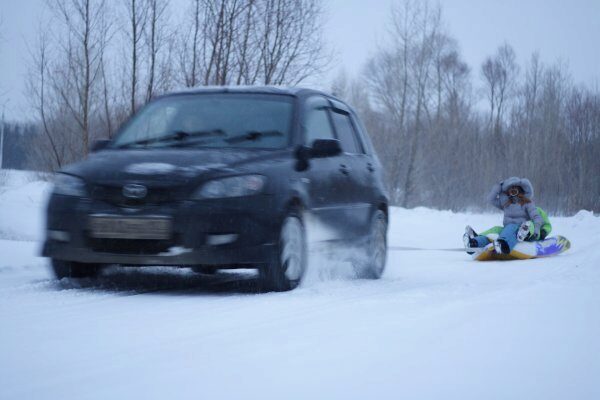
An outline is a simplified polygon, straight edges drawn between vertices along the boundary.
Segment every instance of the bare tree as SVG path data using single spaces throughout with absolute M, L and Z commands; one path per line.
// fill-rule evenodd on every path
M 490 105 L 490 126 L 496 134 L 500 134 L 502 127 L 502 121 L 507 103 L 514 94 L 514 90 L 516 86 L 519 68 L 516 62 L 516 56 L 514 50 L 509 44 L 506 43 L 499 47 L 495 56 L 486 58 L 481 68 L 482 76 L 487 89 L 487 95 Z
M 54 10 L 58 20 L 61 25 L 57 40 L 60 53 L 57 57 L 57 62 L 53 69 L 51 76 L 53 90 L 57 92 L 70 116 L 77 124 L 77 135 L 81 141 L 81 153 L 86 154 L 89 148 L 90 139 L 92 135 L 91 116 L 97 105 L 95 94 L 100 78 L 102 67 L 101 58 L 107 43 L 109 25 L 106 16 L 106 0 L 48 0 L 50 8 Z
M 48 86 L 49 62 L 48 34 L 40 30 L 35 49 L 30 49 L 31 69 L 29 72 L 27 82 L 27 90 L 32 108 L 36 111 L 40 120 L 41 130 L 49 146 L 51 158 L 49 161 L 48 169 L 61 168 L 65 161 L 59 149 L 58 136 L 51 130 L 48 118 L 47 90 Z
M 147 21 L 148 15 L 148 8 L 147 0 L 125 0 L 124 4 L 127 10 L 127 22 L 125 30 L 125 36 L 128 42 L 130 54 L 129 63 L 129 80 L 128 85 L 129 91 L 128 98 L 130 114 L 134 114 L 137 108 L 138 100 L 138 86 L 140 85 L 139 68 L 142 61 L 142 45 L 143 35 Z
M 331 89 L 331 93 L 335 96 L 342 98 L 342 99 L 347 98 L 350 94 L 350 84 L 346 70 L 342 68 L 332 82 Z
M 440 48 L 441 38 L 445 36 L 441 31 L 441 8 L 431 7 L 429 3 L 406 0 L 392 8 L 391 37 L 389 49 L 383 49 L 369 63 L 367 79 L 378 104 L 385 108 L 388 114 L 393 116 L 397 132 L 396 136 L 393 140 L 397 157 L 390 167 L 391 185 L 396 188 L 394 199 L 405 207 L 414 200 L 410 197 L 416 189 L 416 183 L 419 179 L 419 167 L 424 164 L 421 152 L 422 140 L 425 130 L 425 122 L 430 119 L 432 105 L 431 100 L 437 86 L 431 77 L 435 76 L 436 62 L 436 55 L 441 59 L 442 49 L 436 54 L 436 43 Z M 442 78 L 440 69 L 439 82 L 439 107 L 441 113 Z
M 0 87 L 0 104 L 2 109 L 0 117 L 1 118 L 0 123 L 0 171 L 3 167 L 4 155 L 4 151 L 5 121 L 5 110 L 6 104 L 8 100 L 4 99 L 5 95 L 1 86 Z M 3 41 L 2 30 L 2 16 L 0 13 L 0 45 Z M 0 174 L 0 183 L 4 183 L 2 181 L 3 176 Z
M 445 95 L 446 112 L 452 127 L 460 128 L 463 122 L 469 117 L 471 100 L 470 67 L 463 61 L 462 61 L 458 52 L 455 50 L 446 54 L 440 61 L 443 90 Z
M 148 19 L 147 28 L 145 33 L 148 53 L 148 65 L 147 80 L 145 100 L 148 101 L 154 96 L 157 85 L 157 79 L 161 78 L 158 69 L 161 66 L 160 61 L 160 57 L 168 39 L 167 24 L 167 20 L 168 16 L 167 11 L 168 2 L 165 0 L 148 0 Z
M 204 29 L 205 41 L 204 76 L 203 83 L 206 85 L 226 85 L 230 83 L 232 79 L 231 74 L 234 68 L 234 53 L 237 47 L 236 43 L 240 36 L 238 31 L 240 27 L 239 19 L 243 20 L 244 11 L 250 6 L 251 2 L 239 0 L 231 0 L 209 1 L 204 0 L 204 4 L 205 14 Z
M 412 195 L 416 186 L 415 182 L 418 178 L 418 159 L 421 155 L 421 137 L 424 131 L 423 116 L 428 113 L 429 88 L 431 76 L 430 72 L 433 65 L 433 48 L 435 39 L 439 34 L 441 18 L 441 9 L 438 7 L 431 10 L 426 1 L 420 12 L 419 41 L 414 49 L 415 53 L 414 60 L 412 64 L 413 75 L 416 85 L 416 93 L 414 117 L 414 131 L 411 136 L 410 149 L 404 182 L 404 196 L 401 204 L 406 207 L 413 201 Z M 421 165 L 424 160 L 421 158 Z
M 252 84 L 256 82 L 258 74 L 258 69 L 257 67 L 259 60 L 260 49 L 258 45 L 258 39 L 255 34 L 255 24 L 258 18 L 257 13 L 258 13 L 257 0 L 248 0 L 247 6 L 243 12 L 239 19 L 239 26 L 238 30 L 241 40 L 236 42 L 235 61 L 235 66 L 234 71 L 237 75 L 234 82 L 238 85 L 245 84 Z
M 191 15 L 189 26 L 187 32 L 179 38 L 177 50 L 179 54 L 179 61 L 182 79 L 186 87 L 195 87 L 198 83 L 200 55 L 200 46 L 202 35 L 202 15 L 201 0 L 193 0 L 190 7 Z
M 529 138 L 533 134 L 534 118 L 536 114 L 541 81 L 543 72 L 543 66 L 541 65 L 539 53 L 535 52 L 532 56 L 529 66 L 526 72 L 524 85 L 522 94 L 524 98 L 524 102 L 523 107 L 525 108 L 526 126 L 527 135 Z
M 569 157 L 570 164 L 569 175 L 575 178 L 573 184 L 569 186 L 570 190 L 565 191 L 568 203 L 564 209 L 577 210 L 582 208 L 596 210 L 600 209 L 600 182 L 596 179 L 588 179 L 591 172 L 600 170 L 600 128 L 600 93 L 595 93 L 586 88 L 576 87 L 571 90 L 565 106 L 566 118 L 566 129 L 569 135 L 572 151 L 578 157 Z
M 269 85 L 296 84 L 315 74 L 322 72 L 330 60 L 325 51 L 322 34 L 323 9 L 317 0 L 193 0 L 190 6 L 190 18 L 187 31 L 179 40 L 179 59 L 182 79 L 184 84 L 189 87 L 199 84 L 208 85 L 249 84 L 263 83 Z
M 2 29 L 3 21 L 2 14 L 0 14 L 0 44 L 2 44 L 4 40 L 3 39 L 3 34 Z M 4 91 L 0 85 L 0 99 L 5 97 L 7 93 L 5 90 Z
M 408 137 L 408 115 L 414 88 L 412 84 L 410 64 L 417 37 L 418 23 L 418 4 L 410 1 L 405 1 L 393 7 L 389 35 L 391 39 L 391 45 L 387 48 L 382 49 L 369 61 L 365 75 L 369 86 L 374 96 L 376 104 L 384 108 L 386 113 L 392 117 L 390 136 L 388 140 L 391 154 L 384 158 L 390 159 L 389 172 L 390 185 L 393 189 L 393 200 L 398 201 L 399 196 L 404 196 L 404 193 L 399 193 L 400 182 L 403 168 L 406 168 L 405 157 L 408 153 L 400 143 L 405 141 Z
M 259 13 L 260 22 L 257 26 L 260 34 L 260 63 L 262 82 L 267 85 L 296 84 L 326 68 L 330 60 L 326 55 L 322 35 L 322 28 L 323 12 L 320 1 L 314 0 L 265 0 L 260 2 Z
M 114 119 L 112 105 L 116 103 L 115 95 L 114 92 L 110 86 L 107 70 L 107 63 L 104 52 L 103 52 L 100 59 L 100 66 L 101 92 L 104 123 L 106 127 L 106 135 L 109 139 L 112 138 L 114 131 Z

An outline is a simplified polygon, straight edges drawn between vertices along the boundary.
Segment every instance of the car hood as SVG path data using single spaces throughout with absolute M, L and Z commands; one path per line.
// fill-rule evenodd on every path
M 87 159 L 64 168 L 62 172 L 80 177 L 89 182 L 105 183 L 129 181 L 158 182 L 169 185 L 188 183 L 214 175 L 244 171 L 249 163 L 260 163 L 282 157 L 283 151 L 247 149 L 199 149 L 187 150 L 183 149 L 117 150 L 108 149 L 90 155 Z

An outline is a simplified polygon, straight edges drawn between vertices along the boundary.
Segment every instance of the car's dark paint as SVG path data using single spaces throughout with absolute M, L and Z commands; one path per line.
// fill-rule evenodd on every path
M 213 88 L 170 94 L 166 96 L 193 96 L 213 93 L 274 94 L 294 97 L 295 105 L 290 144 L 287 148 L 277 150 L 220 148 L 117 149 L 105 143 L 85 160 L 66 167 L 60 172 L 84 179 L 88 196 L 84 198 L 54 194 L 50 197 L 47 213 L 47 230 L 69 232 L 69 241 L 62 241 L 47 237 L 42 255 L 58 260 L 88 263 L 135 265 L 166 265 L 181 266 L 212 265 L 221 267 L 256 266 L 269 262 L 275 252 L 282 221 L 291 212 L 308 211 L 333 232 L 332 240 L 358 240 L 368 234 L 371 219 L 377 210 L 387 211 L 388 199 L 384 184 L 382 167 L 362 126 L 353 110 L 340 100 L 312 89 L 247 88 Z M 303 105 L 314 96 L 321 97 L 329 112 L 342 111 L 348 116 L 359 135 L 361 154 L 332 153 L 327 156 L 307 157 L 311 143 L 305 143 L 304 120 L 306 112 Z M 169 215 L 173 220 L 174 231 L 171 240 L 155 241 L 90 238 L 87 220 L 91 214 L 131 216 Z M 192 200 L 191 196 L 201 185 L 212 179 L 245 174 L 259 174 L 267 177 L 267 185 L 260 195 L 233 198 Z M 138 184 L 148 187 L 148 196 L 143 200 L 127 199 L 120 193 L 125 184 Z M 238 234 L 238 239 L 233 244 L 207 245 L 207 236 L 218 234 Z M 170 253 L 168 248 L 183 247 L 186 252 Z
M 90 148 L 90 152 L 94 152 L 99 151 L 105 148 L 110 145 L 111 141 L 107 139 L 102 139 L 98 140 L 95 140 Z

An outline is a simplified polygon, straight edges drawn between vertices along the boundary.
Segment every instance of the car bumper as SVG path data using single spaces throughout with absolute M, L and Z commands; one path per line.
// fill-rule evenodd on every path
M 206 246 L 200 249 L 193 249 L 174 247 L 174 250 L 155 254 L 126 254 L 94 251 L 88 248 L 77 247 L 67 244 L 54 241 L 46 241 L 43 250 L 43 256 L 61 260 L 85 263 L 114 264 L 137 266 L 184 266 L 205 265 L 236 268 L 234 267 L 255 266 L 261 265 L 269 261 L 275 250 L 275 244 L 268 244 L 246 247 L 236 247 Z
M 255 265 L 269 262 L 275 250 L 282 212 L 275 204 L 272 196 L 256 196 L 244 199 L 224 199 L 208 202 L 194 202 L 190 201 L 128 209 L 103 202 L 58 195 L 52 195 L 49 202 L 47 216 L 47 237 L 42 250 L 43 256 L 66 261 L 109 264 L 182 266 L 205 265 L 231 267 Z M 141 218 L 160 215 L 172 220 L 172 234 L 166 240 L 149 240 L 97 238 L 90 234 L 90 215 L 104 215 Z

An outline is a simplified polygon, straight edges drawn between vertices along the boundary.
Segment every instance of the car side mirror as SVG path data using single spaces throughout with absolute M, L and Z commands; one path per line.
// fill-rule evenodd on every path
M 309 160 L 312 158 L 323 158 L 336 156 L 342 152 L 341 146 L 339 141 L 335 139 L 318 139 L 313 142 L 312 147 L 302 145 L 297 147 L 295 154 L 297 160 L 296 169 L 299 171 L 303 171 L 309 168 Z
M 335 139 L 318 139 L 314 141 L 310 150 L 310 156 L 313 158 L 321 158 L 332 157 L 338 155 L 342 152 L 340 141 Z
M 96 152 L 105 149 L 111 142 L 111 140 L 106 139 L 103 139 L 99 140 L 94 140 L 90 149 L 90 152 Z

